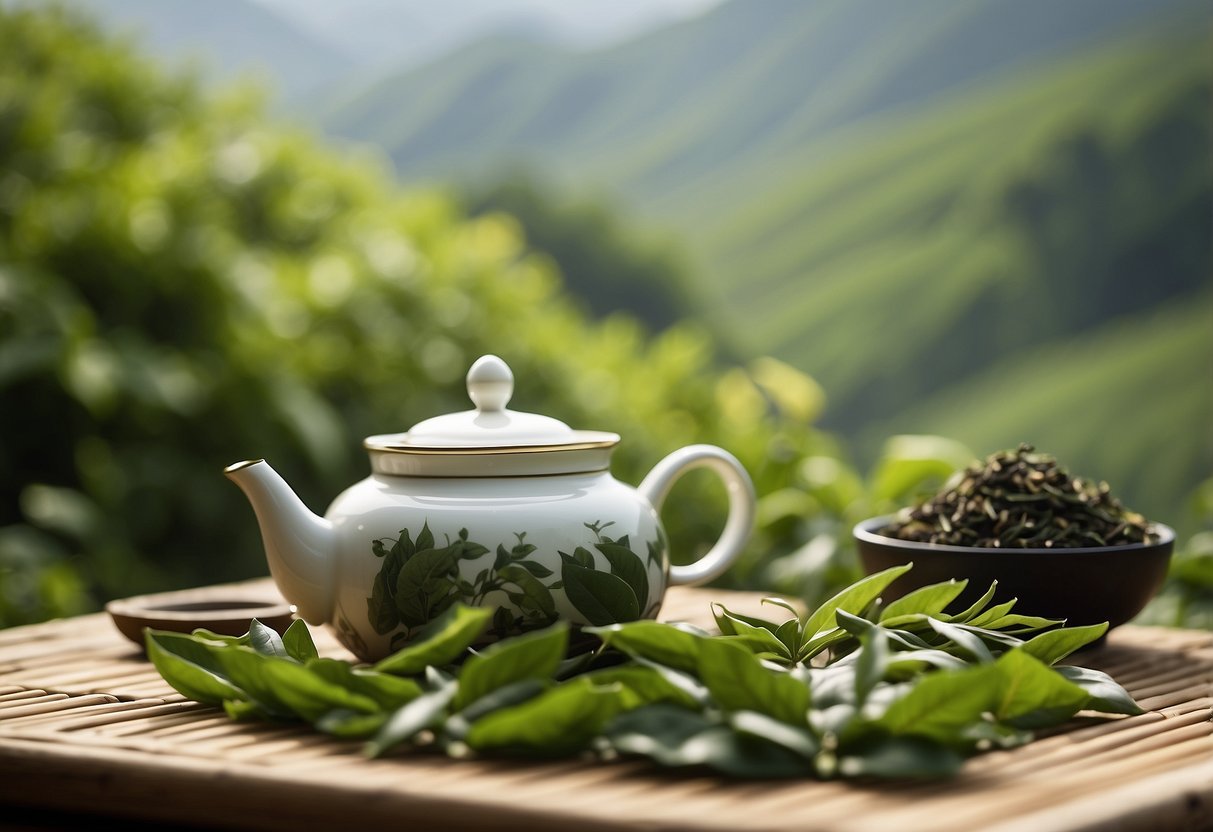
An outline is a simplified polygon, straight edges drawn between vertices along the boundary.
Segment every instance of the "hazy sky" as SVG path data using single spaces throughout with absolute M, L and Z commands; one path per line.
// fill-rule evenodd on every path
M 444 0 L 344 0 L 255 0 L 330 43 L 337 43 L 352 59 L 377 62 L 377 56 L 393 53 L 392 43 L 408 41 L 414 58 L 431 57 L 454 45 L 496 30 L 509 29 L 547 35 L 570 45 L 596 46 L 620 40 L 667 22 L 694 15 L 718 4 L 722 0 Z

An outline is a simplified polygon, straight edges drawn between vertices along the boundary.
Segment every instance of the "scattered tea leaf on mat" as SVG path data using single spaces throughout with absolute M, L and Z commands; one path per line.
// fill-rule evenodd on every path
M 769 605 L 785 617 L 769 620 L 712 605 L 723 634 L 716 636 L 682 625 L 643 620 L 583 629 L 602 640 L 597 650 L 566 660 L 570 629 L 563 623 L 497 642 L 456 665 L 492 618 L 493 610 L 453 605 L 414 643 L 371 668 L 316 656 L 305 628 L 293 626 L 279 644 L 253 621 L 250 636 L 237 639 L 147 631 L 148 654 L 167 681 L 188 697 L 224 707 L 232 719 L 301 719 L 332 736 L 367 740 L 366 751 L 376 756 L 403 745 L 463 756 L 637 755 L 662 765 L 707 767 L 734 777 L 935 777 L 953 774 L 967 754 L 1029 742 L 1031 729 L 1062 723 L 1081 709 L 1117 714 L 1141 713 L 1127 692 L 1106 674 L 1085 668 L 1049 665 L 1104 635 L 1104 626 L 1066 628 L 1051 620 L 1015 614 L 1013 602 L 991 605 L 992 591 L 966 610 L 948 613 L 964 583 L 937 583 L 882 609 L 877 597 L 907 566 L 866 578 L 803 618 L 785 602 Z
M 400 675 L 414 675 L 422 673 L 427 666 L 441 666 L 452 663 L 462 656 L 470 645 L 484 632 L 495 611 L 487 607 L 474 608 L 457 602 L 418 632 L 416 639 L 402 649 L 375 665 L 375 670 Z

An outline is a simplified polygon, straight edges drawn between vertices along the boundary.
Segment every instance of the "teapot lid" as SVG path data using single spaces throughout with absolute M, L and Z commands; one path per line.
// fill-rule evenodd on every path
M 510 410 L 506 407 L 513 393 L 514 377 L 506 362 L 494 355 L 484 355 L 473 364 L 466 377 L 467 391 L 476 409 L 427 418 L 404 433 L 370 436 L 363 443 L 371 454 L 372 469 L 379 473 L 415 476 L 499 476 L 572 473 L 601 470 L 608 468 L 610 451 L 621 439 L 614 433 L 575 430 L 557 419 L 537 414 Z

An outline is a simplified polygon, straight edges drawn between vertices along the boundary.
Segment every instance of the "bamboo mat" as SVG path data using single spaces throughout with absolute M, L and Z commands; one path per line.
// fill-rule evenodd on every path
M 1106 648 L 1083 655 L 1082 663 L 1112 673 L 1150 713 L 1111 721 L 1078 719 L 1029 745 L 973 759 L 957 779 L 944 783 L 730 782 L 705 773 L 668 773 L 640 763 L 457 761 L 421 753 L 365 760 L 357 743 L 335 740 L 300 726 L 229 722 L 222 712 L 187 701 L 168 688 L 134 645 L 121 637 L 104 614 L 0 631 L 0 804 L 206 826 L 293 830 L 337 823 L 347 828 L 379 823 L 414 829 L 639 830 L 996 830 L 1000 831 L 1213 829 L 1213 633 L 1125 626 L 1113 632 Z M 661 617 L 709 625 L 709 600 L 755 612 L 759 595 L 675 588 Z M 313 631 L 324 655 L 347 656 L 324 631 Z M 241 586 L 273 598 L 272 585 L 259 582 Z M 224 589 L 193 590 L 193 600 Z

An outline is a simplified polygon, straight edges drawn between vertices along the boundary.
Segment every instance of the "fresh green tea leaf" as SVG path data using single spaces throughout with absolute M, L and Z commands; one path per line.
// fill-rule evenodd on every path
M 735 623 L 740 621 L 752 628 L 761 628 L 773 634 L 777 632 L 783 622 L 778 622 L 735 612 L 728 609 L 721 603 L 712 603 L 710 606 L 718 628 L 723 635 L 737 635 L 739 631 L 735 630 Z
M 1003 652 L 1020 646 L 1025 642 L 1016 636 L 996 630 L 964 624 L 954 622 L 948 622 L 954 627 L 972 634 L 999 652 Z
M 801 646 L 797 659 L 799 663 L 806 664 L 814 657 L 826 650 L 853 639 L 853 635 L 840 627 L 835 627 L 820 632 L 806 643 Z
M 654 704 L 627 712 L 614 719 L 607 727 L 606 733 L 613 747 L 621 753 L 646 756 L 665 766 L 694 765 L 703 764 L 702 755 L 688 762 L 689 757 L 684 752 L 684 746 L 706 731 L 720 726 L 720 721 L 704 714 L 668 704 Z
M 786 655 L 789 660 L 794 661 L 802 645 L 802 634 L 801 625 L 798 619 L 792 617 L 779 626 L 775 633 L 776 637 L 786 648 Z
M 401 743 L 412 739 L 421 732 L 439 723 L 443 718 L 447 708 L 455 696 L 459 686 L 456 680 L 450 679 L 442 682 L 433 689 L 398 709 L 390 715 L 373 739 L 366 746 L 366 755 L 377 757 Z
M 966 623 L 983 612 L 992 600 L 996 594 L 998 582 L 994 580 L 984 594 L 969 607 L 961 612 L 950 616 L 950 622 L 955 623 Z
M 998 700 L 999 672 L 994 664 L 986 664 L 953 671 L 939 671 L 927 675 L 914 685 L 905 696 L 892 703 L 884 714 L 875 722 L 894 735 L 912 735 L 932 739 L 952 747 L 960 741 L 963 730 L 970 724 L 981 719 L 983 713 L 991 710 Z
M 539 756 L 559 756 L 586 746 L 590 740 L 599 735 L 610 720 L 625 708 L 629 697 L 637 704 L 639 699 L 622 684 L 598 686 L 588 677 L 580 677 L 549 690 L 522 704 L 498 710 L 473 723 L 465 738 L 468 745 L 477 750 L 502 749 Z
M 907 695 L 917 683 L 917 678 L 899 681 L 889 680 L 876 685 L 870 692 L 862 707 L 861 719 L 846 727 L 844 738 L 848 744 L 859 742 L 883 732 L 877 729 L 875 724 L 884 714 L 892 704 Z M 888 673 L 885 679 L 889 679 Z
M 835 612 L 840 609 L 846 612 L 857 614 L 861 612 L 878 597 L 892 582 L 912 568 L 912 564 L 906 564 L 878 572 L 863 579 L 838 593 L 815 610 L 805 623 L 804 632 L 810 638 L 815 637 L 824 630 L 833 628 L 835 620 Z
M 771 622 L 762 622 L 763 626 L 757 626 L 741 617 L 735 615 L 720 607 L 720 611 L 717 615 L 717 622 L 725 621 L 732 633 L 725 635 L 738 643 L 743 644 L 753 652 L 770 652 L 785 662 L 792 661 L 795 655 L 778 636 L 778 627 L 771 629 Z M 793 625 L 799 630 L 798 622 L 792 620 Z
M 374 700 L 381 710 L 392 711 L 421 695 L 423 691 L 420 685 L 412 679 L 399 677 L 370 669 L 353 667 L 347 663 L 339 660 L 318 658 L 307 662 L 306 666 L 312 673 L 331 684 L 338 685 L 360 695 Z
M 521 704 L 538 696 L 551 687 L 551 683 L 545 680 L 536 678 L 527 678 L 498 688 L 473 702 L 458 712 L 459 716 L 466 720 L 469 724 L 500 709 Z
M 585 628 L 584 632 L 598 635 L 607 645 L 634 657 L 638 657 L 682 671 L 694 673 L 698 671 L 700 646 L 708 640 L 676 625 L 643 620 L 594 628 Z
M 231 699 L 223 702 L 224 711 L 231 720 L 239 722 L 252 721 L 261 721 L 273 719 L 275 715 L 263 708 L 258 704 L 252 701 Z
M 248 695 L 230 680 L 212 652 L 199 637 L 164 631 L 145 629 L 145 644 L 148 656 L 159 673 L 173 688 L 186 697 L 205 704 L 220 705 L 227 700 L 248 700 Z
M 612 746 L 620 753 L 641 755 L 669 767 L 705 766 L 740 777 L 791 777 L 812 774 L 812 766 L 803 756 L 771 741 L 736 731 L 731 727 L 699 714 L 659 703 L 621 714 L 608 726 L 607 734 Z
M 291 717 L 298 714 L 288 701 L 281 697 L 274 681 L 267 673 L 267 668 L 273 663 L 278 662 L 294 667 L 302 667 L 292 660 L 260 653 L 247 646 L 227 646 L 223 647 L 208 647 L 222 672 L 231 682 L 245 692 L 248 697 L 276 716 Z
M 1068 681 L 1083 689 L 1089 698 L 1080 706 L 1084 709 L 1116 714 L 1138 715 L 1146 712 L 1134 700 L 1126 690 L 1105 673 L 1093 669 L 1070 666 L 1060 666 L 1053 669 Z
M 460 689 L 455 704 L 456 710 L 462 709 L 478 699 L 504 686 L 526 679 L 551 680 L 565 654 L 568 643 L 568 626 L 564 621 L 547 628 L 498 642 L 465 662 L 459 675 Z
M 384 712 L 366 713 L 342 709 L 335 709 L 321 716 L 314 724 L 314 728 L 330 735 L 346 739 L 365 739 L 372 736 L 381 730 L 390 715 Z
M 835 620 L 839 628 L 844 630 L 851 635 L 857 638 L 867 635 L 880 626 L 860 616 L 841 610 L 835 612 Z
M 1000 723 L 987 719 L 975 722 L 963 731 L 964 738 L 971 742 L 976 750 L 980 751 L 998 748 L 1013 748 L 1030 742 L 1032 738 L 1032 732 L 1006 724 Z
M 294 714 L 310 722 L 314 722 L 330 711 L 340 709 L 364 713 L 376 713 L 382 710 L 377 701 L 320 676 L 307 666 L 289 660 L 268 657 L 260 666 L 260 674 L 267 688 L 273 690 L 273 696 Z
M 618 683 L 628 688 L 645 704 L 670 703 L 692 710 L 700 710 L 709 699 L 707 688 L 690 676 L 663 666 L 638 664 L 613 667 L 590 672 L 583 677 L 591 680 L 595 685 L 602 686 Z
M 290 658 L 283 644 L 282 638 L 276 631 L 253 618 L 250 623 L 248 646 L 260 654 L 286 659 Z
M 864 618 L 839 610 L 836 614 L 836 620 L 840 628 L 853 637 L 857 639 L 875 632 L 880 632 L 895 647 L 907 650 L 930 649 L 930 645 L 913 633 L 905 630 L 890 629 L 883 624 L 878 625 Z M 928 618 L 922 615 L 921 620 L 924 625 L 928 623 Z M 905 617 L 900 615 L 896 621 Z
M 1021 647 L 1005 652 L 994 664 L 998 674 L 998 688 L 991 710 L 998 720 L 1029 728 L 1062 722 L 1079 710 L 1088 699 L 1087 692 L 1027 653 Z
M 962 659 L 938 649 L 919 649 L 895 652 L 890 656 L 886 670 L 886 676 L 897 678 L 911 678 L 930 668 L 949 670 L 963 668 L 967 663 Z
M 757 711 L 792 725 L 801 726 L 806 725 L 810 696 L 808 687 L 800 680 L 785 672 L 769 669 L 748 650 L 732 641 L 722 638 L 704 640 L 700 645 L 698 674 L 717 704 L 727 711 Z
M 1064 619 L 1051 619 L 1043 617 L 1010 613 L 996 620 L 982 624 L 982 628 L 1004 631 L 1019 634 L 1050 628 L 1064 623 Z
M 251 635 L 247 632 L 240 636 L 233 636 L 216 633 L 210 630 L 203 628 L 196 628 L 191 632 L 194 637 L 222 644 L 231 644 L 248 645 Z
M 928 618 L 936 618 L 943 621 L 952 621 L 951 617 L 942 613 L 932 616 L 919 613 L 903 614 L 886 617 L 882 615 L 879 622 L 881 626 L 889 630 L 903 629 L 908 630 L 915 630 L 930 629 L 927 625 Z
M 963 763 L 963 756 L 951 748 L 916 737 L 890 737 L 850 750 L 838 758 L 837 773 L 845 777 L 868 777 L 917 779 L 947 777 L 958 772 Z
M 781 607 L 790 613 L 793 619 L 799 620 L 801 612 L 793 603 L 785 599 L 774 596 L 768 596 L 761 599 L 761 603 L 765 605 L 771 605 Z
M 471 607 L 456 603 L 418 632 L 417 640 L 376 664 L 374 670 L 397 675 L 415 675 L 421 672 L 428 666 L 439 666 L 449 664 L 460 658 L 471 644 L 481 635 L 491 619 L 494 612 L 493 608 Z
M 1017 603 L 1017 599 L 1013 599 L 989 608 L 968 620 L 961 622 L 976 627 L 987 627 L 1002 619 L 1009 614 Z
M 548 682 L 537 679 L 524 679 L 498 689 L 482 697 L 448 718 L 442 727 L 444 736 L 449 739 L 464 741 L 474 721 L 501 709 L 521 704 L 541 694 L 552 685 Z
M 949 641 L 966 654 L 981 663 L 993 662 L 994 658 L 989 649 L 981 639 L 971 631 L 956 625 L 930 618 L 928 622 L 932 630 Z
M 1079 649 L 1101 638 L 1108 631 L 1108 623 L 1104 623 L 1078 627 L 1063 628 L 1042 633 L 1025 642 L 1022 648 L 1024 652 L 1032 656 L 1047 665 L 1052 665 Z
M 964 590 L 968 584 L 967 580 L 958 581 L 954 579 L 946 582 L 933 584 L 917 589 L 890 603 L 885 607 L 880 616 L 881 623 L 900 616 L 917 614 L 945 619 L 941 614 Z
M 590 669 L 599 658 L 599 651 L 589 651 L 576 654 L 564 659 L 559 663 L 555 676 L 555 680 L 562 681 L 574 677 Z
M 743 710 L 729 714 L 729 723 L 732 728 L 741 734 L 763 739 L 778 745 L 812 761 L 821 750 L 821 744 L 817 737 L 805 727 L 792 725 L 763 713 Z
M 855 660 L 855 700 L 857 705 L 862 707 L 871 692 L 884 678 L 890 660 L 887 636 L 883 628 L 876 627 L 863 638 Z
M 839 702 L 826 707 L 814 708 L 809 715 L 809 724 L 812 730 L 824 737 L 828 736 L 836 738 L 848 732 L 859 716 L 859 710 L 855 704 Z
M 288 657 L 305 664 L 308 660 L 318 658 L 318 653 L 309 631 L 306 623 L 301 619 L 296 619 L 282 635 L 282 643 Z

